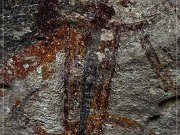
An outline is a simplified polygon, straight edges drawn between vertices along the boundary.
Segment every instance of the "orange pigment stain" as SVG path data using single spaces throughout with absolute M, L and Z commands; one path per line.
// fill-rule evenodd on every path
M 3 82 L 6 83 L 16 78 L 25 78 L 30 72 L 35 71 L 37 67 L 42 66 L 42 77 L 43 79 L 47 79 L 52 73 L 49 69 L 48 64 L 56 61 L 56 56 L 57 52 L 66 50 L 65 49 L 65 47 L 69 47 L 67 48 L 70 49 L 71 54 L 70 56 L 72 59 L 77 55 L 83 56 L 84 44 L 84 40 L 83 36 L 79 34 L 73 29 L 72 29 L 65 26 L 60 28 L 55 33 L 46 37 L 47 41 L 37 41 L 35 44 L 23 49 L 12 56 L 7 62 L 1 64 L 4 66 L 0 69 L 0 74 L 3 78 Z

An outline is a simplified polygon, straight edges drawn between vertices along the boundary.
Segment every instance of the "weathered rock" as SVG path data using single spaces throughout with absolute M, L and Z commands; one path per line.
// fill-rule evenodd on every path
M 126 128 L 109 123 L 105 123 L 102 127 L 102 134 L 107 135 L 146 135 L 152 130 L 157 135 L 178 135 L 180 129 L 179 112 L 180 76 L 179 61 L 180 57 L 179 48 L 179 32 L 180 28 L 178 15 L 179 13 L 179 1 L 171 0 L 132 0 L 124 6 L 117 0 L 109 0 L 107 4 L 115 9 L 115 14 L 110 22 L 116 21 L 121 24 L 125 23 L 129 24 L 143 20 L 148 20 L 148 24 L 142 31 L 130 31 L 122 32 L 116 57 L 116 67 L 114 75 L 111 81 L 111 88 L 107 111 L 109 114 L 119 116 L 130 118 L 144 126 L 143 130 L 139 128 L 133 127 Z M 5 135 L 35 135 L 38 127 L 52 134 L 61 134 L 64 130 L 64 87 L 64 70 L 65 52 L 61 50 L 56 55 L 56 61 L 46 63 L 51 73 L 47 73 L 48 79 L 43 79 L 42 75 L 43 65 L 39 65 L 36 70 L 32 71 L 24 78 L 16 78 L 10 81 L 7 87 L 0 88 L 0 123 L 2 123 L 0 129 L 0 134 Z M 44 33 L 39 34 L 39 29 L 36 23 L 35 16 L 38 11 L 39 0 L 24 1 L 18 0 L 13 1 L 7 0 L 4 6 L 4 25 L 0 32 L 1 45 L 0 48 L 0 56 L 11 64 L 11 56 L 24 48 L 30 46 L 39 41 L 50 40 L 46 38 L 48 34 Z M 142 46 L 141 38 L 148 34 L 150 37 L 150 41 L 164 67 L 160 74 L 168 76 L 167 81 L 172 80 L 174 86 L 178 97 L 175 97 L 173 91 L 165 89 L 162 79 L 158 78 L 154 68 L 146 56 L 146 51 Z M 73 18 L 74 14 L 78 15 L 83 14 L 85 19 L 88 15 L 83 13 L 84 9 L 79 9 L 76 14 L 76 1 L 72 0 L 68 3 L 65 3 L 66 7 L 56 6 L 58 13 L 62 14 L 62 18 L 54 18 L 59 20 L 61 26 L 61 19 Z M 73 63 L 75 68 L 69 72 L 72 76 L 68 80 L 82 80 L 83 76 L 83 68 L 84 60 Z M 114 54 L 106 47 L 103 51 L 98 51 L 94 53 L 97 57 L 97 63 L 102 62 Z M 106 30 L 105 28 L 99 31 L 101 34 L 101 40 L 108 42 L 112 41 L 114 38 L 113 28 Z M 78 109 L 77 112 L 70 112 L 72 117 L 76 121 L 80 119 L 80 112 Z M 77 1 L 82 5 L 87 3 L 87 0 Z M 105 80 L 109 77 L 108 70 L 103 75 L 108 77 L 102 79 Z M 79 106 L 80 103 L 74 103 L 74 106 Z M 83 28 L 79 28 L 79 32 L 83 32 Z M 76 30 L 78 26 L 72 25 Z M 99 76 L 104 73 L 98 73 Z M 62 4 L 63 0 L 59 0 Z M 53 34 L 52 30 L 49 34 Z M 0 68 L 4 66 L 2 63 Z M 28 68 L 27 64 L 24 68 Z M 94 112 L 90 110 L 90 114 Z M 80 64 L 76 67 L 75 64 Z M 3 76 L 0 77 L 2 81 Z

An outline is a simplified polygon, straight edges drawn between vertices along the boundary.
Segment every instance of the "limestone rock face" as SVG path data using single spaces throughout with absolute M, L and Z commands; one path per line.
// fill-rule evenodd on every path
M 56 135 L 65 134 L 70 135 L 83 134 L 124 135 L 176 135 L 180 134 L 180 122 L 179 118 L 180 104 L 179 96 L 180 92 L 180 53 L 179 49 L 180 45 L 179 5 L 179 1 L 171 0 L 95 0 L 89 1 L 85 0 L 5 0 L 0 7 L 1 16 L 0 25 L 0 121 L 0 135 Z

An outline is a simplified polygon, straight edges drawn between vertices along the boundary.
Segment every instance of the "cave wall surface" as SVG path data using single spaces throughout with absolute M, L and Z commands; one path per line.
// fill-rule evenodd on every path
M 180 24 L 179 0 L 72 0 L 1 0 L 0 5 L 1 18 L 0 23 L 0 99 L 0 135 L 92 135 L 176 135 L 180 134 L 180 122 L 179 118 L 180 104 L 180 50 Z

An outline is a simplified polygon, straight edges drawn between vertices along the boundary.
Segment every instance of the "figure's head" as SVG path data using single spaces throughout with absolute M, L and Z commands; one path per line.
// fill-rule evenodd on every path
M 105 27 L 105 26 L 109 21 L 115 13 L 115 12 L 114 8 L 109 6 L 104 3 L 100 2 L 97 2 L 97 4 L 94 4 L 94 3 L 90 5 L 88 13 L 88 18 L 90 22 L 91 26 L 97 29 L 101 29 Z

